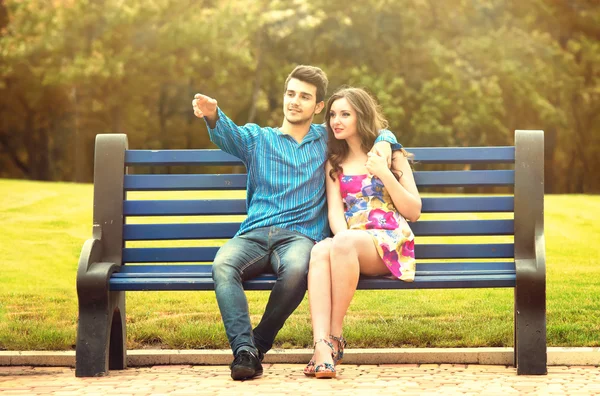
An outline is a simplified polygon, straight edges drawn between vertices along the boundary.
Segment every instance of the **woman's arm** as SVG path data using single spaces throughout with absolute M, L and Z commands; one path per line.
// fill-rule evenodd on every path
M 343 230 L 349 229 L 345 219 L 343 202 L 340 190 L 339 175 L 334 182 L 329 175 L 329 173 L 332 168 L 329 162 L 327 160 L 325 173 L 326 181 L 326 187 L 329 225 L 334 235 Z
M 400 214 L 411 222 L 417 221 L 420 217 L 422 204 L 421 200 L 408 159 L 405 157 L 401 151 L 395 151 L 393 155 L 392 165 L 392 169 L 388 169 L 382 157 L 372 154 L 369 155 L 369 159 L 367 163 L 367 167 L 371 173 L 379 177 L 388 191 L 392 199 L 394 205 Z M 400 176 L 400 181 L 396 180 L 393 171 Z M 369 169 L 369 163 L 371 163 L 371 169 Z

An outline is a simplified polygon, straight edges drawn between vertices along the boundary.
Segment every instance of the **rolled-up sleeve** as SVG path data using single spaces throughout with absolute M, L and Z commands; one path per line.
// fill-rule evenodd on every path
M 218 119 L 215 125 L 215 128 L 211 128 L 207 121 L 206 122 L 210 139 L 214 143 L 222 150 L 239 158 L 246 162 L 250 157 L 256 145 L 260 132 L 260 127 L 255 124 L 248 124 L 241 126 L 237 125 L 218 108 Z

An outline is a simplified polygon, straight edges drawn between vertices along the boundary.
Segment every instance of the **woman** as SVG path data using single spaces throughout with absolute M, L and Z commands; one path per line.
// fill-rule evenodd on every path
M 408 159 L 409 154 L 402 149 L 394 152 L 391 170 L 383 157 L 368 152 L 379 132 L 388 125 L 375 101 L 365 90 L 358 88 L 343 88 L 332 95 L 327 104 L 325 116 L 328 133 L 328 162 L 326 166 L 326 184 L 330 226 L 334 236 L 318 243 L 312 250 L 308 278 L 309 301 L 312 319 L 314 343 L 314 355 L 304 370 L 305 375 L 327 378 L 336 377 L 335 365 L 341 362 L 346 341 L 342 336 L 343 320 L 356 289 L 360 274 L 369 275 L 389 275 L 404 281 L 413 282 L 415 274 L 414 236 L 406 220 L 417 221 L 421 211 L 421 202 Z

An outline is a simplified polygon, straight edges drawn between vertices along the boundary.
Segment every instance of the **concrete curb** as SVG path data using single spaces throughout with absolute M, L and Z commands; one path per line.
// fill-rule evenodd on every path
M 513 362 L 513 348 L 397 348 L 395 349 L 346 349 L 344 363 L 355 365 L 366 364 L 471 364 L 512 366 Z M 136 367 L 160 365 L 229 365 L 232 359 L 231 350 L 129 350 L 127 358 L 128 367 Z M 0 351 L 0 366 L 52 366 L 75 367 L 75 351 Z M 600 366 L 600 348 L 573 348 L 549 347 L 547 353 L 549 366 Z M 264 363 L 304 364 L 311 358 L 312 350 L 306 349 L 280 349 L 270 351 L 265 357 Z

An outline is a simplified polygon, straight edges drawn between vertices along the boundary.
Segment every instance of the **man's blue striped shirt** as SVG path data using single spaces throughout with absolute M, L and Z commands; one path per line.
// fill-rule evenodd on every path
M 300 144 L 292 137 L 281 132 L 278 128 L 262 127 L 255 124 L 237 125 L 218 108 L 219 117 L 214 129 L 208 128 L 211 141 L 224 151 L 241 159 L 247 168 L 247 204 L 248 214 L 236 236 L 260 227 L 275 226 L 300 233 L 315 241 L 320 241 L 330 235 L 326 208 L 325 171 L 327 136 L 326 127 L 321 124 L 312 124 L 307 134 Z M 393 134 L 389 131 L 382 131 L 378 141 L 382 140 L 397 143 Z

